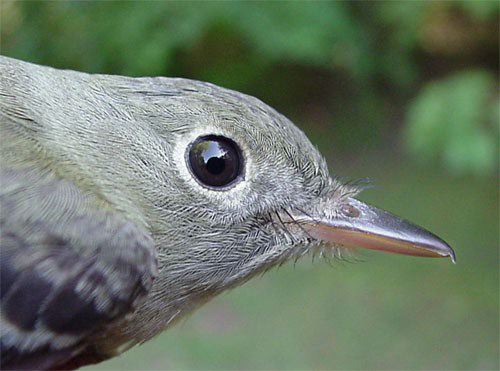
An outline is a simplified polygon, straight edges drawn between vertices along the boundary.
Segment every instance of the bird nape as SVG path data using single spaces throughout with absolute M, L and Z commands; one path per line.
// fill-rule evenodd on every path
M 301 131 L 285 117 L 253 97 L 202 82 L 178 78 L 133 78 L 105 75 L 95 75 L 40 66 L 0 56 L 0 86 L 1 326 L 1 369 L 55 369 L 74 368 L 108 359 L 139 343 L 148 340 L 214 296 L 282 262 L 311 252 L 334 256 L 353 246 L 420 257 L 455 257 L 451 248 L 435 235 L 389 213 L 354 199 L 359 190 L 330 176 L 325 161 Z

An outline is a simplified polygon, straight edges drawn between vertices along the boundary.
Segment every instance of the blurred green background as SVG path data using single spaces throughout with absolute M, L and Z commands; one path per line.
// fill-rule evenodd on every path
M 281 111 L 301 127 L 328 159 L 332 172 L 348 179 L 369 178 L 374 186 L 360 197 L 429 228 L 455 246 L 458 263 L 360 252 L 357 262 L 311 263 L 309 259 L 283 267 L 219 297 L 174 328 L 143 346 L 133 349 L 121 357 L 88 369 L 488 369 L 499 370 L 499 5 L 498 1 L 285 2 L 37 2 L 1 1 L 1 54 L 56 67 L 133 76 L 152 75 L 179 76 L 203 80 L 254 95 Z

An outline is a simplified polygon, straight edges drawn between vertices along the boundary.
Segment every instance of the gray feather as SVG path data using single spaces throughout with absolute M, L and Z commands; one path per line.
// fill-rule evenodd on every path
M 133 311 L 150 290 L 156 271 L 156 252 L 150 236 L 131 222 L 114 213 L 94 209 L 91 197 L 82 193 L 71 182 L 40 174 L 34 170 L 1 169 L 0 174 L 0 191 L 1 293 L 1 325 L 2 368 L 19 368 L 25 358 L 45 348 L 44 357 L 49 357 L 53 353 L 80 348 L 83 339 L 97 329 L 107 326 Z

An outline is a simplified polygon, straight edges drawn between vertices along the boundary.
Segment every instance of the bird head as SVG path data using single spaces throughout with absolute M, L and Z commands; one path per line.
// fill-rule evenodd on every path
M 152 79 L 128 79 L 118 84 L 114 81 L 109 87 L 117 103 L 122 99 L 128 116 L 135 126 L 134 136 L 113 124 L 109 137 L 121 136 L 117 143 L 130 142 L 123 149 L 124 170 L 114 162 L 116 178 L 124 179 L 120 173 L 126 171 L 126 189 L 135 191 L 135 196 L 158 245 L 162 290 L 171 293 L 170 300 L 182 302 L 189 299 L 211 296 L 291 258 L 297 258 L 309 252 L 331 257 L 358 247 L 403 254 L 427 257 L 454 257 L 452 250 L 445 242 L 429 232 L 391 214 L 361 202 L 355 198 L 359 191 L 356 186 L 344 184 L 330 175 L 325 161 L 301 130 L 285 117 L 255 98 L 209 84 L 189 80 L 156 78 Z

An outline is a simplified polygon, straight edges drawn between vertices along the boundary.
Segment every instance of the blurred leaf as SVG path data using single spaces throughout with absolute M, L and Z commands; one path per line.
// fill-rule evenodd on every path
M 377 49 L 378 60 L 377 71 L 382 76 L 401 86 L 406 86 L 414 82 L 418 76 L 414 55 L 414 51 L 418 46 L 418 37 L 428 5 L 424 2 L 420 1 L 405 2 L 401 1 L 380 1 L 375 3 L 375 18 L 384 32 L 384 38 L 377 45 L 381 50 Z
M 233 18 L 234 26 L 240 29 L 245 37 L 251 42 L 257 51 L 262 57 L 277 60 L 286 60 L 329 67 L 335 65 L 346 69 L 356 74 L 366 75 L 367 71 L 366 63 L 361 57 L 362 53 L 366 47 L 366 41 L 361 37 L 359 25 L 351 15 L 346 4 L 342 2 L 317 2 L 313 3 L 299 2 L 272 2 L 244 3 L 238 2 L 233 4 Z M 238 18 L 238 14 L 246 15 Z
M 459 3 L 462 9 L 463 9 L 473 16 L 477 18 L 482 20 L 486 20 L 492 18 L 496 15 L 498 18 L 499 9 L 499 5 L 498 1 L 484 0 L 477 0 L 473 1 L 469 0 L 460 0 Z
M 498 112 L 498 98 L 493 100 L 494 95 L 495 77 L 483 70 L 460 72 L 442 81 L 429 83 L 410 106 L 408 113 L 408 126 L 406 132 L 407 146 L 411 153 L 419 159 L 441 161 L 453 172 L 457 174 L 468 173 L 487 174 L 495 171 L 498 154 Z

